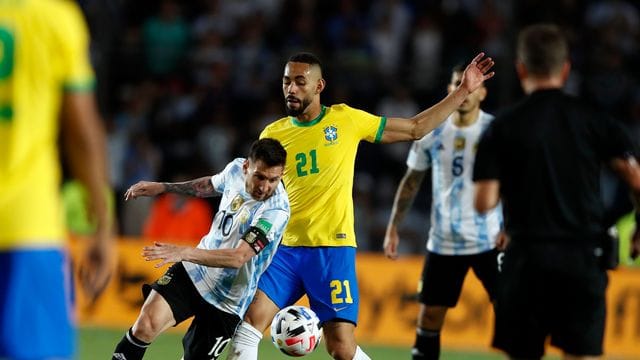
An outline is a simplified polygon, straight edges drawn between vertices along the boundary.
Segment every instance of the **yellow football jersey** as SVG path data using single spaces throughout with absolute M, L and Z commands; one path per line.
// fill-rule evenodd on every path
M 291 209 L 291 217 L 283 238 L 282 244 L 290 246 L 356 246 L 354 226 L 354 209 L 352 193 L 356 153 L 359 141 L 380 142 L 387 119 L 341 104 L 322 108 L 320 115 L 311 122 L 303 123 L 292 117 L 282 118 L 267 126 L 260 135 L 261 138 L 269 137 L 279 140 L 287 151 L 287 160 L 283 178 L 289 196 Z
M 39 246 L 60 246 L 65 234 L 60 192 L 60 170 L 57 146 L 59 127 L 58 121 L 63 91 L 85 91 L 93 89 L 95 81 L 88 54 L 88 34 L 82 13 L 74 2 L 65 0 L 0 0 L 0 249 Z

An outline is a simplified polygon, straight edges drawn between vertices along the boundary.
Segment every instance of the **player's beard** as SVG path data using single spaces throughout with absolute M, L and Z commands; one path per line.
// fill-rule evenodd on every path
M 302 99 L 300 105 L 300 107 L 296 109 L 290 108 L 285 98 L 285 105 L 287 112 L 289 116 L 297 117 L 302 114 L 303 114 L 307 107 L 311 104 L 312 100 L 308 99 Z

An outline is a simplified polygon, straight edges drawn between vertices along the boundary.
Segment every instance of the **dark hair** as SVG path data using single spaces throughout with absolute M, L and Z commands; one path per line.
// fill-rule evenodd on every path
M 568 60 L 569 52 L 567 41 L 560 28 L 552 24 L 535 24 L 527 27 L 521 31 L 518 37 L 517 54 L 518 60 L 522 62 L 530 73 L 535 76 L 545 76 L 554 74 L 560 71 L 564 63 Z
M 288 62 L 294 62 L 305 63 L 311 65 L 316 65 L 320 67 L 321 69 L 322 65 L 321 62 L 317 56 L 311 53 L 307 52 L 302 52 L 292 55 L 288 60 Z
M 308 64 L 311 66 L 317 66 L 320 71 L 321 75 L 322 73 L 322 65 L 318 57 L 315 55 L 311 53 L 307 52 L 302 52 L 294 54 L 290 57 L 289 58 L 287 62 L 295 62 Z
M 279 141 L 271 138 L 264 138 L 255 141 L 252 143 L 249 154 L 249 158 L 253 161 L 261 160 L 269 167 L 281 165 L 284 166 L 286 162 L 286 151 Z

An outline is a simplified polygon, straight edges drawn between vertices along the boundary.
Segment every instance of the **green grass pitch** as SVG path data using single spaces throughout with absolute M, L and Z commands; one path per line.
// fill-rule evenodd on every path
M 79 337 L 79 360 L 105 359 L 109 357 L 115 345 L 123 336 L 125 329 L 118 330 L 86 327 L 80 330 Z M 145 359 L 162 360 L 178 360 L 182 357 L 181 346 L 182 333 L 169 332 L 162 335 L 150 346 L 145 355 Z M 411 359 L 410 349 L 404 348 L 365 344 L 361 346 L 369 356 L 374 360 L 397 359 Z M 505 358 L 495 352 L 477 353 L 450 351 L 444 349 L 441 360 L 495 360 Z M 260 346 L 260 360 L 293 359 L 282 354 L 265 337 Z M 304 358 L 307 360 L 331 360 L 322 346 L 314 352 Z M 226 359 L 226 352 L 219 358 Z

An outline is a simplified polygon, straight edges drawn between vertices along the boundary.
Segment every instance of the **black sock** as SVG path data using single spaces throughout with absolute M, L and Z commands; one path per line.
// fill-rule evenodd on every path
M 418 328 L 416 332 L 416 340 L 412 352 L 412 360 L 438 360 L 440 353 L 440 331 L 429 330 Z
M 136 338 L 132 333 L 130 328 L 125 335 L 117 345 L 112 356 L 112 360 L 141 360 L 149 344 Z

